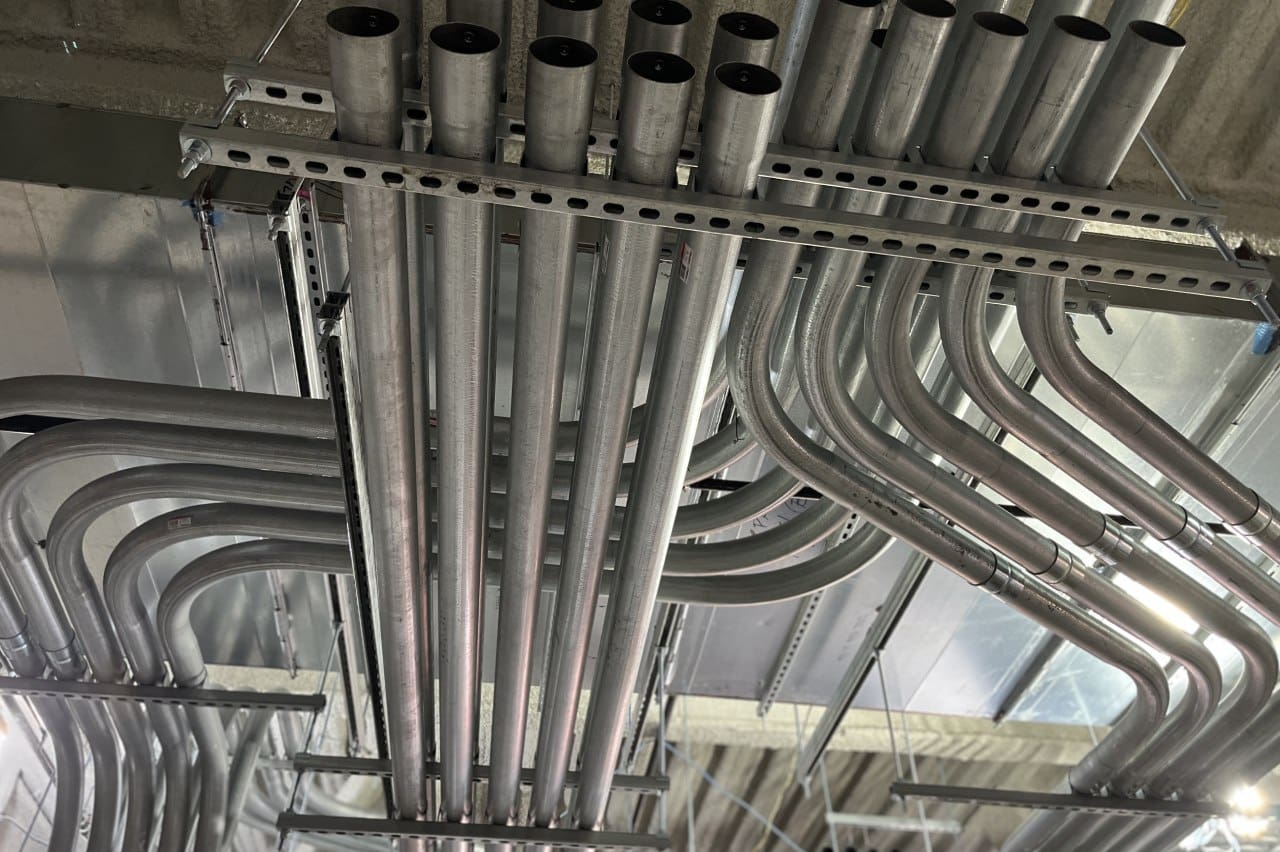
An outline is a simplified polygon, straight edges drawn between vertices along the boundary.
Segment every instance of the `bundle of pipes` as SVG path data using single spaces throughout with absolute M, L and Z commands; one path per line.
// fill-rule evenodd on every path
M 487 821 L 518 824 L 538 595 L 557 592 L 528 822 L 600 829 L 656 602 L 746 605 L 800 596 L 855 574 L 894 536 L 1129 676 L 1135 702 L 1063 783 L 1079 793 L 1212 795 L 1237 780 L 1253 781 L 1280 761 L 1276 654 L 1264 630 L 1129 534 L 959 420 L 918 379 L 908 332 L 924 265 L 899 259 L 885 263 L 869 298 L 854 288 L 867 255 L 822 249 L 802 287 L 792 283 L 800 248 L 770 241 L 751 244 L 724 347 L 716 350 L 742 240 L 698 232 L 679 241 L 647 402 L 633 409 L 645 331 L 659 271 L 660 230 L 612 221 L 604 229 L 579 423 L 559 423 L 578 220 L 536 210 L 523 217 L 511 420 L 492 417 L 493 209 L 474 201 L 438 199 L 434 208 L 436 430 L 428 430 L 415 346 L 422 332 L 402 193 L 349 187 L 344 195 L 353 294 L 342 332 L 366 539 L 349 543 L 333 426 L 324 403 L 76 379 L 6 381 L 6 411 L 121 420 L 66 425 L 28 439 L 0 459 L 0 551 L 9 583 L 0 584 L 0 644 L 15 672 L 77 680 L 87 670 L 105 682 L 203 684 L 204 662 L 188 617 L 195 594 L 221 577 L 271 569 L 350 573 L 349 544 L 368 554 L 396 814 L 405 820 L 434 818 L 425 769 L 435 747 L 427 618 L 430 572 L 439 578 L 441 817 L 471 822 L 485 579 L 501 589 Z M 1106 28 L 1077 17 L 1083 2 L 1040 0 L 1026 26 L 983 3 L 899 0 L 878 52 L 871 47 L 881 15 L 878 0 L 821 0 L 797 49 L 791 104 L 776 121 L 785 83 L 767 70 L 777 29 L 754 14 L 722 15 L 709 54 L 695 191 L 735 198 L 753 193 L 771 126 L 786 144 L 831 151 L 847 119 L 855 154 L 900 159 L 914 142 L 928 164 L 963 171 L 988 152 L 995 172 L 1035 181 L 1052 165 L 1066 184 L 1108 186 L 1184 46 L 1173 30 L 1131 19 L 1168 4 L 1117 4 Z M 245 801 L 250 823 L 265 818 L 245 776 L 267 722 L 248 719 L 233 768 L 222 718 L 210 708 L 74 708 L 43 700 L 38 709 L 55 738 L 59 783 L 52 849 L 71 849 L 82 782 L 74 725 L 94 756 L 93 849 L 111 845 L 121 797 L 125 848 L 148 844 L 153 803 L 149 719 L 161 744 L 165 798 L 157 848 L 225 849 Z M 1279 625 L 1280 584 L 1024 390 L 997 363 L 985 329 L 989 272 L 948 266 L 936 331 L 957 386 L 989 417 Z M 1034 360 L 1057 391 L 1274 559 L 1280 555 L 1280 514 L 1086 360 L 1064 318 L 1062 279 L 1020 282 L 1017 319 Z M 673 182 L 695 80 L 686 52 L 692 15 L 676 2 L 635 0 L 627 31 L 614 180 L 661 186 Z M 568 173 L 583 172 L 594 96 L 599 0 L 545 0 L 525 64 L 525 166 Z M 510 4 L 454 4 L 428 40 L 434 153 L 488 161 L 508 57 Z M 403 82 L 418 79 L 415 10 L 337 9 L 328 18 L 339 136 L 349 141 L 398 149 Z M 118 472 L 69 497 L 48 528 L 47 566 L 18 518 L 17 495 L 35 471 L 53 462 L 107 451 L 184 462 Z M 1037 813 L 1005 849 L 1163 849 L 1194 825 Z M 1222 668 L 1207 650 L 1089 568 L 1059 540 L 1162 592 L 1241 654 L 1245 673 L 1224 693 Z M 161 496 L 220 501 L 147 521 L 117 545 L 98 591 L 82 553 L 86 529 L 107 508 Z M 175 542 L 220 535 L 262 538 L 196 559 L 165 586 L 153 620 L 138 590 L 145 560 Z M 1061 221 L 907 200 L 901 217 L 1073 238 Z M 759 445 L 779 466 L 730 498 L 678 507 L 682 485 L 716 472 Z M 804 484 L 830 498 L 784 527 L 736 542 L 669 544 L 671 539 L 731 528 L 768 510 Z M 580 755 L 581 787 L 566 821 L 564 792 L 598 595 L 608 598 Z M 723 369 L 750 441 L 724 430 L 695 446 L 696 427 Z M 1042 535 L 940 469 L 912 441 L 968 471 L 1045 522 L 1057 537 Z M 749 573 L 822 540 L 852 510 L 868 521 L 867 532 L 798 565 Z M 770 200 L 803 207 L 820 203 L 819 186 L 791 181 L 766 187 Z M 1169 678 L 1143 643 L 1167 654 L 1187 672 L 1186 694 L 1171 704 Z M 889 196 L 846 192 L 835 201 L 843 210 L 883 213 Z M 862 404 L 872 391 L 906 431 L 901 441 Z M 826 437 L 810 437 L 787 412 L 799 394 Z M 423 470 L 430 440 L 438 449 L 438 490 Z M 190 735 L 198 745 L 198 774 L 187 762 Z

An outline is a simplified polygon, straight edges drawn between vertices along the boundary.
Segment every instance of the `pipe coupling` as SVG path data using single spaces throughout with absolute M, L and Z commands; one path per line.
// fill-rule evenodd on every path
M 1259 497 L 1257 509 L 1251 517 L 1240 523 L 1227 525 L 1236 533 L 1249 538 L 1260 538 L 1270 542 L 1280 541 L 1280 515 L 1275 507 Z
M 35 677 L 43 673 L 45 666 L 45 657 L 35 646 L 31 640 L 30 636 L 25 627 L 14 636 L 0 637 L 0 650 L 9 666 L 14 672 L 22 676 Z
M 1013 575 L 1011 566 L 1001 560 L 993 553 L 988 553 L 985 561 L 989 562 L 990 570 L 985 579 L 970 584 L 998 596 L 1003 595 Z
M 61 680 L 74 680 L 82 677 L 86 669 L 84 658 L 78 651 L 73 634 L 72 641 L 62 648 L 44 651 L 57 678 Z
M 1175 535 L 1165 541 L 1181 555 L 1190 558 L 1206 554 L 1212 549 L 1214 541 L 1213 533 L 1206 524 L 1194 516 L 1188 513 L 1183 528 Z
M 1068 579 L 1075 572 L 1085 570 L 1084 565 L 1073 555 L 1055 544 L 1055 552 L 1054 557 L 1050 564 L 1041 570 L 1032 572 L 1038 579 L 1049 585 L 1057 585 Z
M 1106 567 L 1111 567 L 1125 562 L 1133 556 L 1135 549 L 1131 540 L 1114 522 L 1107 520 L 1105 524 L 1103 534 L 1090 547 L 1100 564 Z

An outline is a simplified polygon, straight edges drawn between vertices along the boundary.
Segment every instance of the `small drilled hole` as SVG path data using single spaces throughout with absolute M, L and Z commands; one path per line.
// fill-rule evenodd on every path
M 930 187 L 930 193 L 936 196 L 944 196 L 949 194 L 949 187 L 941 184 L 935 184 Z
M 275 168 L 288 168 L 290 164 L 287 158 L 277 155 L 268 155 L 267 160 L 268 166 Z
M 823 170 L 815 167 L 809 167 L 804 170 L 805 177 L 812 179 L 819 179 L 823 177 Z
M 542 192 L 535 192 L 531 194 L 531 199 L 534 204 L 546 205 L 552 203 L 552 197 L 550 194 Z
M 1086 216 L 1097 216 L 1100 212 L 1100 208 L 1094 205 L 1086 205 L 1081 208 L 1081 213 Z
M 1051 204 L 1051 210 L 1058 212 L 1067 212 L 1070 208 L 1070 203 L 1063 201 L 1056 201 Z
M 1116 279 L 1121 281 L 1130 280 L 1134 277 L 1134 273 L 1132 270 L 1120 268 L 1115 271 L 1114 276 Z
M 1055 261 L 1051 261 L 1048 265 L 1049 271 L 1060 272 L 1064 272 L 1069 268 L 1069 264 L 1065 261 L 1057 260 Z
M 1214 291 L 1220 292 L 1228 290 L 1230 287 L 1230 283 L 1223 281 L 1217 281 L 1210 284 L 1210 289 Z
M 409 108 L 405 111 L 408 118 L 414 121 L 426 121 L 428 117 L 426 110 L 414 107 L 416 108 Z
M 749 233 L 757 234 L 765 232 L 765 227 L 762 223 L 756 222 L 747 222 L 744 226 L 744 230 Z
M 929 292 L 931 285 L 927 282 L 922 282 L 919 288 L 920 292 Z
M 791 166 L 784 162 L 776 162 L 771 165 L 771 169 L 774 173 L 781 174 L 789 174 L 791 171 Z
M 389 186 L 398 186 L 403 184 L 404 180 L 404 176 L 401 174 L 393 172 L 383 172 L 381 176 L 384 183 Z
M 1115 221 L 1127 221 L 1130 217 L 1130 212 L 1122 209 L 1117 209 L 1112 211 L 1111 215 L 1111 219 Z
M 1154 284 L 1161 284 L 1166 282 L 1167 276 L 1161 273 L 1151 273 L 1146 276 L 1147 283 Z
M 494 193 L 496 197 L 504 199 L 514 199 L 517 194 L 514 189 L 507 187 L 495 187 Z
M 322 94 L 315 92 L 303 92 L 300 99 L 305 103 L 313 105 L 318 105 L 324 103 L 324 98 Z
M 1005 298 L 1005 294 L 1000 291 L 992 291 L 989 295 L 991 300 L 997 301 L 1001 301 Z
M 681 149 L 679 152 L 679 158 L 682 160 L 693 160 L 695 157 L 695 153 L 688 149 Z
M 994 264 L 998 264 L 1002 262 L 1003 258 L 1002 254 L 994 252 L 988 252 L 983 254 L 982 259 L 984 263 Z
M 1181 287 L 1188 288 L 1193 288 L 1199 285 L 1198 279 L 1194 277 L 1181 277 L 1178 282 Z
M 250 155 L 246 152 L 238 150 L 228 150 L 228 157 L 231 161 L 239 163 L 248 163 L 251 159 Z
M 991 201 L 996 204 L 1007 204 L 1011 198 L 1005 193 L 993 193 L 991 197 Z
M 849 183 L 854 181 L 855 175 L 850 172 L 842 171 L 837 173 L 836 180 L 843 183 Z
M 660 211 L 652 208 L 641 208 L 638 212 L 638 214 L 641 218 L 653 220 L 660 218 Z
M 892 239 L 884 239 L 881 244 L 882 248 L 888 251 L 896 251 L 901 250 L 903 243 L 899 240 L 890 238 Z
M 514 135 L 521 136 L 525 135 L 525 125 L 522 123 L 512 123 L 510 126 L 510 132 Z
M 948 253 L 949 257 L 956 260 L 963 260 L 970 257 L 970 251 L 963 248 L 953 248 Z
M 723 229 L 730 227 L 730 221 L 722 217 L 712 217 L 709 221 L 710 228 Z
M 1015 261 L 1015 265 L 1021 268 L 1033 268 L 1036 264 L 1035 258 L 1023 256 L 1017 258 Z
M 915 191 L 918 187 L 917 181 L 911 180 L 903 180 L 898 183 L 898 189 L 905 191 Z
M 619 204 L 610 202 L 603 205 L 604 212 L 613 215 L 621 215 L 624 211 L 624 207 Z
M 677 224 L 688 225 L 695 223 L 696 217 L 689 213 L 685 212 L 679 212 L 674 215 L 674 219 Z
M 566 202 L 568 206 L 572 209 L 582 210 L 587 208 L 589 204 L 587 200 L 579 197 L 570 197 Z
M 1181 228 L 1186 227 L 1190 224 L 1190 220 L 1185 217 L 1176 217 L 1171 220 L 1171 226 Z
M 799 230 L 792 226 L 784 226 L 779 228 L 779 233 L 782 237 L 789 238 L 796 238 L 799 234 Z
M 867 181 L 868 185 L 874 187 L 882 187 L 886 185 L 887 181 L 885 177 L 878 175 L 870 176 Z
M 593 134 L 589 134 L 588 139 L 588 146 L 595 146 L 597 143 L 597 137 Z
M 1153 225 L 1159 223 L 1161 218 L 1158 214 L 1150 213 L 1142 214 L 1141 221 L 1144 224 Z
M 356 179 L 362 179 L 366 177 L 366 173 L 364 169 L 356 166 L 346 166 L 343 170 L 344 175 L 349 178 Z
M 1095 264 L 1087 264 L 1082 267 L 1081 272 L 1083 276 L 1096 276 L 1101 274 L 1101 267 Z
M 848 245 L 858 247 L 869 245 L 869 240 L 866 236 L 858 234 L 853 234 L 848 237 L 847 240 Z
M 478 185 L 473 182 L 467 181 L 459 181 L 455 184 L 458 191 L 464 194 L 476 194 L 479 190 Z
M 936 245 L 926 243 L 916 244 L 915 250 L 919 255 L 930 256 L 936 253 Z
M 609 140 L 609 148 L 617 150 L 619 143 L 617 138 L 614 137 Z
M 267 86 L 264 91 L 268 97 L 275 99 L 285 99 L 287 96 L 287 92 L 284 88 L 276 86 Z
M 328 168 L 326 164 L 316 161 L 309 161 L 305 163 L 305 169 L 309 172 L 315 174 L 324 174 L 328 173 Z
M 442 187 L 442 182 L 439 178 L 432 176 L 424 176 L 419 179 L 420 185 L 425 188 L 429 188 L 433 189 Z
M 1021 201 L 1021 206 L 1025 208 L 1032 209 L 1038 208 L 1040 203 L 1039 199 L 1032 197 L 1024 197 Z
M 972 200 L 979 198 L 980 194 L 976 189 L 970 188 L 965 188 L 960 191 L 960 196 L 965 199 Z
M 830 231 L 821 230 L 814 232 L 813 236 L 815 241 L 820 242 L 830 242 L 834 236 Z

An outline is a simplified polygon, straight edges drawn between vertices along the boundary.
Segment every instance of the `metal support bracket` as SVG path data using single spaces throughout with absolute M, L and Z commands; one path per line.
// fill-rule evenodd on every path
M 1045 181 L 1033 181 L 933 167 L 920 163 L 909 163 L 777 145 L 771 145 L 760 169 L 762 177 L 1019 211 L 1091 222 L 1117 223 L 1182 233 L 1200 234 L 1205 222 L 1223 226 L 1225 220 L 1218 206 L 1152 195 L 1072 187 Z M 265 67 L 244 59 L 228 63 L 223 74 L 226 87 L 247 87 L 240 100 L 327 113 L 334 111 L 329 77 Z M 593 124 L 588 149 L 595 154 L 612 157 L 618 145 L 617 122 L 597 119 Z M 418 90 L 405 90 L 404 124 L 430 128 L 429 107 Z M 518 141 L 524 140 L 524 116 L 505 110 L 498 117 L 497 138 Z M 688 134 L 679 156 L 679 165 L 696 168 L 700 143 L 698 134 Z
M 62 699 L 125 701 L 236 709 L 276 710 L 314 712 L 324 708 L 326 704 L 325 696 L 314 694 L 271 693 L 243 690 L 192 689 L 161 686 L 48 680 L 36 678 L 0 677 L 0 694 L 9 694 Z
M 1170 818 L 1187 817 L 1227 817 L 1233 813 L 1230 804 L 1207 801 L 1152 800 L 1087 796 L 1076 794 L 1061 794 L 971 787 L 925 784 L 898 781 L 891 784 L 890 793 L 901 797 L 1041 810 L 1055 810 L 1125 816 Z
M 446 197 L 664 227 L 872 253 L 1030 274 L 1076 277 L 1114 287 L 1189 293 L 1229 300 L 1248 300 L 1271 287 L 1267 267 L 1232 263 L 1203 248 L 1093 235 L 1075 242 L 992 232 L 962 227 L 804 207 L 617 182 L 596 176 L 575 176 L 334 142 L 230 128 L 213 130 L 187 124 L 180 136 L 184 147 L 197 137 L 207 143 L 213 165 Z
M 368 836 L 392 838 L 419 838 L 443 841 L 469 841 L 486 844 L 505 844 L 576 849 L 640 849 L 665 850 L 670 848 L 670 839 L 664 836 L 618 832 L 553 829 L 536 827 L 496 825 L 488 823 L 454 823 L 309 815 L 285 811 L 279 815 L 276 825 L 283 837 L 293 833 L 336 836 Z
M 318 772 L 355 775 L 389 776 L 391 772 L 390 760 L 373 758 L 355 758 L 332 755 L 300 753 L 292 757 L 291 766 L 297 772 Z M 669 790 L 670 785 L 668 777 L 622 774 L 615 774 L 611 789 L 649 794 L 659 794 Z M 428 779 L 435 780 L 440 777 L 441 767 L 438 762 L 427 762 L 425 774 Z M 474 780 L 488 780 L 491 768 L 486 765 L 475 765 L 473 769 Z M 519 783 L 531 786 L 534 782 L 534 771 L 530 769 L 521 769 Z M 581 774 L 571 770 L 566 777 L 566 787 L 577 788 Z

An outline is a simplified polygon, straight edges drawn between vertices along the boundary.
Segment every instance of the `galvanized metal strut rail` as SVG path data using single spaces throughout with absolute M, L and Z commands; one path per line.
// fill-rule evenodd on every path
M 559 849 L 641 849 L 664 850 L 670 848 L 670 839 L 664 836 L 621 832 L 571 830 L 475 823 L 469 824 L 330 816 L 306 815 L 287 811 L 280 814 L 276 824 L 282 836 L 294 833 L 334 836 L 365 836 L 395 838 L 419 838 L 444 841 L 471 841 L 488 844 L 542 845 Z
M 937 801 L 1032 809 L 1056 810 L 1143 817 L 1228 817 L 1234 812 L 1229 804 L 1206 801 L 1188 801 L 1121 798 L 999 789 L 991 788 L 941 785 L 896 781 L 890 785 L 891 794 L 904 798 L 917 798 Z
M 778 242 L 843 249 L 1025 273 L 1083 278 L 1100 285 L 1195 294 L 1216 299 L 1247 301 L 1270 288 L 1271 276 L 1263 263 L 1225 262 L 1213 250 L 1096 235 L 1076 242 L 1008 234 L 894 218 L 707 195 L 701 193 L 619 183 L 595 176 L 575 176 L 341 143 L 227 128 L 216 130 L 189 125 L 180 133 L 183 146 L 201 140 L 206 164 L 294 176 L 315 177 L 349 185 L 382 188 L 517 207 Z
M 1172 232 L 1201 235 L 1206 225 L 1223 226 L 1226 218 L 1215 204 L 1154 195 L 1083 188 L 1045 181 L 1029 181 L 980 172 L 962 172 L 921 164 L 777 145 L 771 145 L 762 164 L 761 177 L 937 200 L 952 200 L 970 205 L 1023 211 L 1090 222 L 1119 223 Z M 269 68 L 269 75 L 250 63 L 232 62 L 223 73 L 227 85 L 243 83 L 250 93 L 243 100 L 314 111 L 333 112 L 328 77 Z M 617 122 L 597 119 L 592 126 L 589 151 L 611 157 L 618 145 Z M 417 91 L 405 90 L 405 124 L 430 127 L 426 102 Z M 516 113 L 503 112 L 498 115 L 497 137 L 517 141 L 524 139 L 524 119 Z M 698 134 L 688 134 L 678 160 L 682 166 L 696 167 L 700 143 Z
M 312 712 L 325 708 L 326 699 L 324 695 L 262 692 L 243 690 L 230 690 L 49 680 L 38 678 L 0 677 L 0 694 L 23 695 L 46 698 L 100 701 L 122 701 L 235 709 L 276 710 Z

